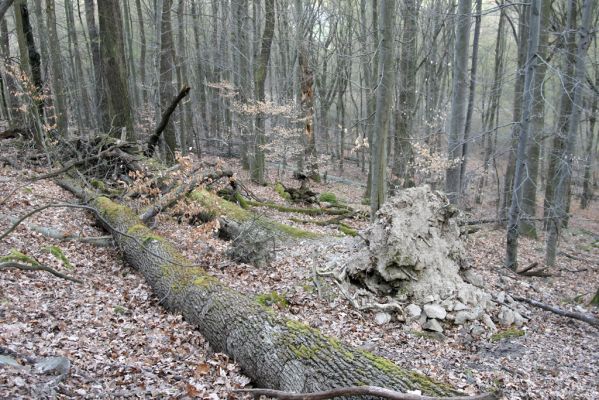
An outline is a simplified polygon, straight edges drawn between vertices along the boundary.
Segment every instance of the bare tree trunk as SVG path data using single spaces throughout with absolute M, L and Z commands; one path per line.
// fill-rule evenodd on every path
M 523 189 L 522 208 L 523 216 L 520 222 L 520 230 L 523 235 L 534 238 L 537 238 L 536 227 L 534 220 L 537 205 L 536 196 L 538 184 L 538 175 L 539 167 L 541 142 L 544 136 L 545 104 L 544 83 L 547 67 L 546 62 L 540 62 L 535 73 L 533 85 L 533 108 L 531 117 L 532 131 L 533 136 L 527 152 L 529 160 L 527 173 L 523 183 Z M 538 53 L 541 60 L 545 60 L 548 54 L 549 32 L 547 28 L 549 26 L 551 14 L 551 1 L 545 0 L 542 5 L 541 16 L 541 28 Z
M 523 89 L 525 78 L 525 65 L 527 52 L 528 36 L 529 36 L 528 15 L 529 8 L 521 2 L 519 17 L 518 30 L 518 71 L 514 87 L 513 118 L 514 123 L 522 120 L 522 105 Z M 518 139 L 521 132 L 521 124 L 515 123 L 512 128 L 508 162 L 504 176 L 503 201 L 500 213 L 500 219 L 504 220 L 510 207 L 513 191 L 513 180 L 515 176 Z
M 255 94 L 255 100 L 259 102 L 265 102 L 265 84 L 273 37 L 274 33 L 275 19 L 274 0 L 265 0 L 265 23 L 261 43 L 260 52 L 256 61 L 256 65 L 254 74 Z M 253 146 L 253 160 L 251 168 L 251 174 L 252 180 L 260 184 L 265 183 L 265 156 L 263 147 L 265 144 L 265 119 L 261 112 L 256 115 L 255 126 L 256 131 Z
M 100 35 L 101 67 L 102 84 L 101 111 L 104 131 L 117 137 L 121 137 L 121 130 L 125 128 L 127 140 L 135 140 L 133 120 L 127 76 L 126 59 L 125 55 L 122 20 L 120 2 L 116 0 L 103 0 L 98 2 L 98 8 Z
M 103 94 L 102 85 L 102 66 L 100 50 L 100 38 L 97 27 L 95 17 L 95 9 L 94 0 L 84 0 L 87 27 L 89 34 L 90 45 L 93 75 L 93 107 L 96 118 L 95 124 L 97 128 L 101 128 L 103 125 L 103 113 L 101 110 L 103 100 L 102 99 Z
M 554 179 L 555 188 L 552 211 L 550 215 L 546 246 L 546 265 L 554 266 L 561 224 L 566 215 L 567 199 L 571 178 L 571 171 L 582 105 L 582 89 L 585 78 L 585 63 L 587 51 L 593 36 L 590 30 L 595 0 L 585 0 L 582 9 L 582 25 L 578 31 L 579 39 L 576 54 L 574 94 L 572 101 L 572 110 L 569 117 L 567 135 L 565 139 L 565 151 L 561 154 Z M 573 3 L 577 0 L 569 0 Z
M 465 116 L 467 96 L 466 95 L 468 86 L 467 77 L 468 73 L 467 69 L 470 32 L 470 24 L 472 0 L 459 0 L 457 13 L 456 34 L 453 65 L 452 102 L 449 125 L 448 140 L 448 155 L 451 165 L 447 168 L 446 175 L 446 189 L 447 195 L 451 203 L 456 204 L 459 199 L 461 191 L 460 174 L 460 169 L 462 153 L 462 139 L 463 128 L 465 124 Z
M 141 100 L 144 104 L 148 102 L 148 94 L 146 86 L 147 85 L 146 74 L 146 55 L 147 49 L 145 29 L 145 23 L 141 5 L 141 0 L 135 0 L 136 10 L 138 22 L 138 26 L 140 37 L 140 59 L 139 64 L 140 72 Z
M 76 27 L 72 0 L 65 0 L 65 8 L 67 19 L 67 28 L 69 37 L 72 43 L 73 51 L 73 59 L 75 70 L 75 75 L 77 80 L 78 81 L 74 92 L 80 96 L 76 99 L 77 103 L 81 104 L 81 107 L 78 107 L 78 112 L 84 123 L 88 127 L 91 125 L 90 120 L 92 113 L 92 108 L 90 103 L 90 99 L 87 88 L 87 84 L 84 75 L 81 59 L 81 54 L 79 46 L 79 36 L 76 31 Z
M 32 26 L 31 26 L 27 4 L 25 0 L 16 0 L 15 5 L 15 25 L 20 53 L 21 67 L 24 72 L 31 77 L 34 93 L 28 93 L 32 98 L 34 109 L 32 110 L 34 122 L 34 139 L 36 144 L 39 149 L 45 149 L 44 134 L 42 127 L 42 122 L 44 117 L 43 90 L 43 83 L 41 73 L 40 55 L 37 50 L 35 45 Z
M 418 6 L 415 0 L 403 0 L 403 18 L 404 22 L 402 34 L 400 63 L 399 67 L 400 71 L 399 93 L 395 116 L 395 131 L 393 173 L 405 188 L 414 186 L 414 170 L 411 164 L 413 160 L 413 150 L 411 142 L 414 138 L 414 119 L 416 96 L 417 48 L 418 26 Z
M 472 55 L 468 103 L 463 137 L 462 154 L 463 159 L 460 165 L 460 183 L 462 196 L 465 196 L 467 190 L 468 182 L 466 178 L 466 171 L 469 152 L 469 144 L 475 98 L 477 77 L 478 55 L 480 35 L 481 25 L 482 0 L 476 0 L 476 12 L 474 34 L 472 48 Z
M 61 54 L 60 43 L 58 39 L 56 24 L 55 5 L 54 0 L 46 0 L 46 6 L 47 26 L 49 37 L 51 68 L 51 78 L 53 89 L 57 128 L 62 135 L 66 135 L 68 128 L 68 112 L 66 95 Z
M 383 17 L 378 26 L 381 41 L 379 49 L 379 68 L 380 84 L 377 90 L 375 122 L 372 135 L 373 139 L 372 148 L 372 184 L 370 200 L 371 212 L 371 219 L 375 218 L 376 213 L 386 200 L 387 192 L 387 148 L 390 112 L 393 100 L 395 67 L 393 35 L 393 27 L 395 12 L 395 0 L 379 0 L 379 12 Z
M 172 84 L 173 78 L 173 42 L 171 16 L 172 0 L 163 0 L 161 16 L 160 53 L 160 77 L 159 81 L 160 89 L 160 103 L 163 110 L 168 108 L 174 93 L 174 89 Z M 175 160 L 175 152 L 177 148 L 177 142 L 173 123 L 169 120 L 166 125 L 163 134 L 166 147 L 166 152 L 165 157 L 167 164 L 173 164 Z
M 522 118 L 520 122 L 520 132 L 519 136 L 513 189 L 507 231 L 506 258 L 506 266 L 513 270 L 517 270 L 518 239 L 519 233 L 519 225 L 521 214 L 522 195 L 524 176 L 528 162 L 526 151 L 531 128 L 530 118 L 532 113 L 533 100 L 532 86 L 538 62 L 538 51 L 540 28 L 540 18 L 542 0 L 531 0 L 530 5 L 529 35 L 526 62 L 526 68 L 522 108 L 523 110 Z
M 588 123 L 587 140 L 585 152 L 585 161 L 583 183 L 583 190 L 580 205 L 582 209 L 586 209 L 589 205 L 593 197 L 592 166 L 597 147 L 597 143 L 596 139 L 598 135 L 595 132 L 596 120 L 596 116 L 598 109 L 599 93 L 595 93 L 593 97 L 592 105 L 588 114 Z M 599 67 L 597 67 L 595 74 L 595 86 L 599 88 Z

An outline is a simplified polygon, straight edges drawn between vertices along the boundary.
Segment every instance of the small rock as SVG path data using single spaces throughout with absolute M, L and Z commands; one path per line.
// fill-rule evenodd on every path
M 475 304 L 477 303 L 477 299 L 476 295 L 475 290 L 472 286 L 467 285 L 467 287 L 464 287 L 458 291 L 458 299 L 465 304 Z
M 477 324 L 472 327 L 471 332 L 470 332 L 473 337 L 479 337 L 485 333 L 485 329 L 481 326 Z
M 358 348 L 363 350 L 365 351 L 372 352 L 376 349 L 377 345 L 376 342 L 368 341 L 367 341 L 362 344 L 363 345 L 358 346 Z
M 429 296 L 425 296 L 422 300 L 422 304 L 431 303 L 435 301 L 435 299 L 433 295 L 427 295 Z
M 384 312 L 380 312 L 375 315 L 375 321 L 377 324 L 378 325 L 382 325 L 386 324 L 391 321 L 391 315 L 388 313 Z
M 410 319 L 415 319 L 419 318 L 422 312 L 421 308 L 418 305 L 414 304 L 409 304 L 405 309 L 405 310 L 407 314 Z
M 526 321 L 526 319 L 518 312 L 514 312 L 514 324 L 518 327 L 519 327 L 523 326 Z
M 423 329 L 435 332 L 443 332 L 443 329 L 439 322 L 435 319 L 430 319 L 423 325 Z
M 462 311 L 468 309 L 468 308 L 466 305 L 459 301 L 458 301 L 454 304 L 453 309 L 455 311 Z
M 47 357 L 35 363 L 35 368 L 37 373 L 44 373 L 42 374 L 50 373 L 60 375 L 67 374 L 70 368 L 71 363 L 67 358 L 58 356 L 60 357 Z
M 515 315 L 513 311 L 507 307 L 503 306 L 498 316 L 499 322 L 502 326 L 508 327 L 512 325 L 513 324 L 515 319 Z
M 502 303 L 504 303 L 506 295 L 504 291 L 501 292 L 496 295 L 497 302 Z
M 455 316 L 454 323 L 457 325 L 462 325 L 469 319 L 468 317 L 470 313 L 467 311 L 458 311 Z
M 435 319 L 441 319 L 441 320 L 445 319 L 447 313 L 446 311 L 441 305 L 437 304 L 427 304 L 423 307 L 425 315 L 426 314 L 428 318 Z
M 470 269 L 464 271 L 463 276 L 465 281 L 477 287 L 481 288 L 484 286 L 484 282 L 482 277 Z
M 20 364 L 13 358 L 8 356 L 2 355 L 0 355 L 0 366 L 3 365 L 9 365 L 15 367 L 20 367 Z
M 453 311 L 454 309 L 454 302 L 451 300 L 447 299 L 442 302 L 441 305 L 446 311 Z
M 506 295 L 506 302 L 510 304 L 516 303 L 515 302 L 515 301 L 510 295 Z
M 488 314 L 483 314 L 482 319 L 483 323 L 493 332 L 497 330 L 495 323 L 492 320 Z
M 454 321 L 456 316 L 455 313 L 449 312 L 448 312 L 445 319 L 450 321 Z

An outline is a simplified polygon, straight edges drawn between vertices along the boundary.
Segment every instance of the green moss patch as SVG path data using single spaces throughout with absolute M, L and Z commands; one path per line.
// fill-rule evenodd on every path
M 525 331 L 523 330 L 518 329 L 514 328 L 510 328 L 503 331 L 498 332 L 494 334 L 489 338 L 493 342 L 501 341 L 502 340 L 512 338 L 523 336 L 525 335 Z

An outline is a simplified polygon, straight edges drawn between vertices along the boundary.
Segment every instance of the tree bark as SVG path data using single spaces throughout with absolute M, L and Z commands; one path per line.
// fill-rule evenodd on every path
M 530 15 L 529 27 L 530 31 L 527 50 L 526 67 L 524 88 L 522 108 L 523 112 L 522 118 L 519 124 L 520 126 L 514 179 L 507 231 L 506 248 L 506 266 L 515 271 L 517 268 L 517 263 L 519 228 L 519 224 L 521 216 L 521 210 L 524 174 L 526 170 L 528 162 L 528 157 L 526 153 L 531 127 L 530 119 L 532 112 L 533 100 L 532 86 L 538 62 L 538 50 L 540 27 L 540 17 L 542 0 L 531 0 L 529 13 Z
M 160 43 L 160 77 L 159 81 L 160 89 L 160 103 L 162 108 L 167 110 L 170 108 L 169 102 L 173 95 L 173 54 L 173 43 L 171 15 L 172 0 L 163 0 L 161 16 Z M 173 124 L 169 122 L 169 118 L 163 119 L 166 123 L 163 128 L 166 147 L 166 152 L 165 157 L 167 164 L 173 164 L 175 160 L 175 152 L 177 148 L 177 144 L 175 132 Z M 171 113 L 175 110 L 173 106 Z
M 56 21 L 55 4 L 54 0 L 46 0 L 46 6 L 47 26 L 49 39 L 51 67 L 52 84 L 56 110 L 56 121 L 58 132 L 63 135 L 67 135 L 68 125 L 68 113 L 67 98 L 65 88 L 64 77 L 60 44 L 58 37 Z
M 255 100 L 258 102 L 265 102 L 265 84 L 268 65 L 270 57 L 272 40 L 274 35 L 275 19 L 274 0 L 265 0 L 265 23 L 261 43 L 260 53 L 256 62 L 256 66 L 254 74 L 255 92 Z M 254 154 L 251 169 L 251 174 L 252 180 L 260 184 L 265 183 L 265 156 L 263 147 L 265 144 L 265 119 L 263 114 L 257 113 L 255 121 L 255 128 L 256 132 L 253 145 Z
M 561 223 L 565 220 L 572 172 L 572 166 L 582 105 L 582 89 L 585 78 L 585 65 L 587 50 L 594 35 L 590 32 L 593 10 L 596 4 L 595 0 L 584 0 L 582 12 L 582 25 L 578 31 L 579 39 L 575 56 L 575 74 L 574 94 L 572 100 L 572 108 L 568 122 L 567 136 L 565 138 L 565 148 L 559 157 L 554 179 L 555 189 L 553 197 L 553 204 L 548 222 L 548 232 L 546 242 L 546 264 L 554 267 Z
M 387 192 L 387 151 L 390 111 L 393 99 L 393 95 L 395 68 L 393 37 L 393 25 L 395 13 L 395 0 L 379 0 L 380 14 L 384 15 L 379 25 L 379 33 L 381 37 L 379 52 L 379 75 L 381 79 L 381 83 L 377 90 L 375 121 L 372 134 L 373 139 L 372 152 L 372 186 L 370 195 L 371 219 L 375 218 L 376 213 L 386 200 Z
M 457 13 L 456 36 L 454 49 L 453 72 L 452 95 L 452 101 L 448 137 L 448 157 L 451 164 L 447 169 L 446 174 L 446 183 L 445 187 L 448 198 L 453 205 L 458 202 L 461 191 L 460 174 L 460 169 L 462 153 L 462 135 L 465 124 L 465 116 L 468 84 L 467 77 L 468 73 L 467 68 L 469 48 L 470 26 L 472 0 L 459 0 Z
M 101 112 L 104 131 L 116 137 L 121 137 L 121 129 L 126 129 L 128 140 L 134 140 L 133 119 L 128 85 L 123 33 L 123 23 L 119 1 L 113 0 L 100 0 L 98 4 L 98 8 L 100 35 L 101 70 L 102 82 Z
M 417 373 L 399 367 L 390 361 L 362 350 L 356 349 L 324 335 L 317 330 L 298 322 L 277 316 L 253 299 L 227 287 L 188 260 L 167 241 L 142 224 L 136 214 L 127 207 L 117 204 L 105 197 L 99 197 L 92 201 L 100 222 L 109 227 L 127 262 L 144 276 L 163 305 L 169 311 L 181 313 L 188 322 L 196 326 L 215 351 L 225 352 L 238 362 L 244 371 L 258 386 L 274 389 L 301 392 L 311 392 L 355 385 L 373 385 L 401 391 L 421 390 L 424 395 L 438 396 L 460 394 L 448 385 L 439 383 Z M 64 181 L 62 185 L 82 195 L 81 191 Z

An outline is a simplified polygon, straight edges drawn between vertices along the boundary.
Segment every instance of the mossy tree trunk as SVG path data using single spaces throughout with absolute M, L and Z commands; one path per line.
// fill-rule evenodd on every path
M 303 324 L 277 316 L 271 310 L 259 304 L 255 299 L 230 289 L 200 268 L 195 266 L 167 241 L 142 224 L 133 211 L 104 197 L 99 197 L 91 203 L 98 211 L 101 220 L 112 227 L 115 240 L 122 250 L 126 260 L 145 277 L 164 307 L 173 312 L 180 312 L 188 322 L 196 326 L 208 341 L 214 350 L 227 353 L 239 363 L 243 370 L 258 386 L 289 391 L 308 392 L 355 385 L 376 385 L 401 391 L 421 390 L 423 394 L 442 396 L 451 395 L 456 393 L 450 386 L 436 382 L 422 375 L 399 367 L 390 361 L 367 352 L 350 347 Z

